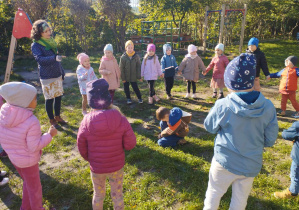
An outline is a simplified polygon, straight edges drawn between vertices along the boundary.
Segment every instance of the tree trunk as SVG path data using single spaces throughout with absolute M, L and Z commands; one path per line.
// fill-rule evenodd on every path
M 299 20 L 297 20 L 296 24 L 291 30 L 289 33 L 289 41 L 291 39 L 294 29 L 298 27 L 299 25 Z

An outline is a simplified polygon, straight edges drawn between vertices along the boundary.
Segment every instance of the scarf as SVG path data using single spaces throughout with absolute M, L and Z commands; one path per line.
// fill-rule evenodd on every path
M 135 53 L 135 51 L 133 51 L 130 55 L 126 50 L 126 54 L 130 57 L 132 57 Z
M 151 60 L 154 58 L 154 54 L 153 56 L 148 56 L 148 58 L 146 59 Z
M 195 59 L 198 55 L 199 54 L 194 55 L 188 54 L 184 57 L 190 57 L 191 59 Z
M 36 42 L 40 44 L 46 48 L 46 50 L 51 50 L 56 54 L 58 53 L 57 44 L 53 38 L 47 39 L 46 39 L 42 37 L 40 40 L 36 41 L 34 39 L 34 42 Z
M 114 56 L 110 58 L 109 58 L 105 55 L 101 58 L 101 62 L 104 61 L 109 61 L 114 59 Z

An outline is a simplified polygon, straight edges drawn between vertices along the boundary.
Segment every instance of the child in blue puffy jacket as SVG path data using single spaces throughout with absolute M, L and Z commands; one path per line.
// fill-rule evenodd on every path
M 176 62 L 176 59 L 174 55 L 172 55 L 172 48 L 170 44 L 164 44 L 163 47 L 164 56 L 161 59 L 161 67 L 164 78 L 164 82 L 167 96 L 167 99 L 172 99 L 171 90 L 173 88 L 175 72 L 178 70 L 178 66 Z

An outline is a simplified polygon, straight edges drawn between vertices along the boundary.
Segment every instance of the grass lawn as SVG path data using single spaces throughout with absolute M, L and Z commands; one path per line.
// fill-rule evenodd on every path
M 216 100 L 211 98 L 212 90 L 208 87 L 212 72 L 209 72 L 207 77 L 202 79 L 196 84 L 200 99 L 183 99 L 186 90 L 185 83 L 180 79 L 176 80 L 173 91 L 175 96 L 175 100 L 169 101 L 165 99 L 164 86 L 163 81 L 159 79 L 155 87 L 158 95 L 164 99 L 156 105 L 148 105 L 146 102 L 148 90 L 145 82 L 139 84 L 145 103 L 140 105 L 134 93 L 132 93 L 133 104 L 129 106 L 125 104 L 125 95 L 122 89 L 118 90 L 115 95 L 115 102 L 129 119 L 137 138 L 137 145 L 132 151 L 126 151 L 126 159 L 124 185 L 125 209 L 202 209 L 208 182 L 208 176 L 211 160 L 213 156 L 213 143 L 215 135 L 208 134 L 203 127 L 203 121 Z M 76 86 L 65 89 L 65 95 L 62 102 L 62 115 L 70 124 L 60 129 L 59 133 L 43 151 L 43 156 L 40 162 L 40 172 L 43 189 L 43 197 L 46 209 L 53 207 L 64 210 L 71 210 L 78 209 L 83 210 L 92 209 L 91 204 L 93 191 L 88 163 L 79 155 L 76 146 L 76 135 L 82 117 L 81 110 L 81 99 L 79 88 Z M 281 139 L 282 130 L 290 127 L 294 119 L 286 117 L 279 117 L 280 134 L 276 143 L 273 148 L 265 148 L 264 157 L 264 165 L 259 175 L 255 178 L 246 209 L 258 210 L 273 209 L 299 209 L 299 199 L 283 200 L 275 199 L 273 195 L 275 191 L 284 189 L 289 186 L 290 182 L 289 176 L 291 163 L 290 155 L 292 144 Z M 155 118 L 155 110 L 160 106 L 165 106 L 171 108 L 176 106 L 193 114 L 192 121 L 190 127 L 190 133 L 186 139 L 189 143 L 187 145 L 174 148 L 163 148 L 157 145 L 157 136 L 159 132 L 159 123 Z M 0 168 L 9 172 L 10 183 L 0 189 L 0 209 L 19 209 L 22 195 L 22 182 L 18 174 L 8 159 L 1 159 Z M 280 71 L 284 66 L 284 59 L 290 55 L 299 55 L 298 45 L 294 42 L 286 41 L 282 42 L 261 43 L 260 48 L 265 52 L 271 72 Z M 279 82 L 278 78 L 266 83 L 262 74 L 262 84 L 266 91 L 264 95 L 273 101 L 278 109 L 280 98 L 277 87 L 271 89 L 271 86 L 277 86 Z M 39 119 L 44 132 L 48 131 L 49 125 L 44 106 L 44 98 L 40 94 L 35 114 Z M 37 64 L 30 60 L 22 60 L 15 63 L 15 75 L 11 78 L 22 80 L 16 73 L 25 67 L 30 72 Z M 231 187 L 221 200 L 220 209 L 228 209 L 231 196 Z M 64 69 L 76 69 L 77 61 L 74 57 L 70 57 L 63 63 Z M 104 209 L 113 209 L 109 184 L 107 184 L 107 194 L 104 204 Z M 91 57 L 93 69 L 98 70 L 99 57 Z M 226 49 L 233 55 L 237 55 L 238 47 Z M 205 65 L 209 64 L 212 55 L 203 56 Z M 179 64 L 183 56 L 176 58 Z M 5 70 L 1 67 L 0 74 Z M 289 104 L 288 109 L 293 110 Z M 0 66 L 6 64 L 2 62 Z

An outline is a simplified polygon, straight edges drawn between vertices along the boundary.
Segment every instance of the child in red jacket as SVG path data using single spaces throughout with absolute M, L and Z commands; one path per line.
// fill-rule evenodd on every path
M 270 78 L 277 78 L 281 77 L 280 85 L 279 87 L 279 91 L 282 95 L 281 104 L 281 111 L 280 113 L 283 117 L 286 113 L 286 109 L 287 101 L 289 99 L 291 102 L 296 112 L 292 117 L 299 118 L 299 104 L 296 100 L 297 81 L 299 74 L 299 70 L 296 66 L 298 62 L 298 58 L 295 56 L 290 56 L 285 60 L 285 64 L 286 68 L 276 73 L 270 74 Z
M 90 163 L 91 174 L 94 190 L 93 200 L 92 203 L 93 209 L 102 209 L 106 192 L 105 188 L 106 178 L 108 178 L 111 186 L 111 195 L 114 207 L 114 209 L 124 209 L 123 192 L 122 193 L 123 183 L 123 169 L 125 162 L 125 155 L 124 150 L 130 150 L 134 148 L 136 144 L 136 137 L 127 119 L 122 114 L 116 106 L 111 105 L 111 96 L 108 90 L 109 86 L 106 80 L 102 78 L 102 79 L 91 81 L 86 84 L 87 99 L 92 111 L 86 115 L 81 123 L 78 133 L 77 140 L 78 149 L 82 157 Z

